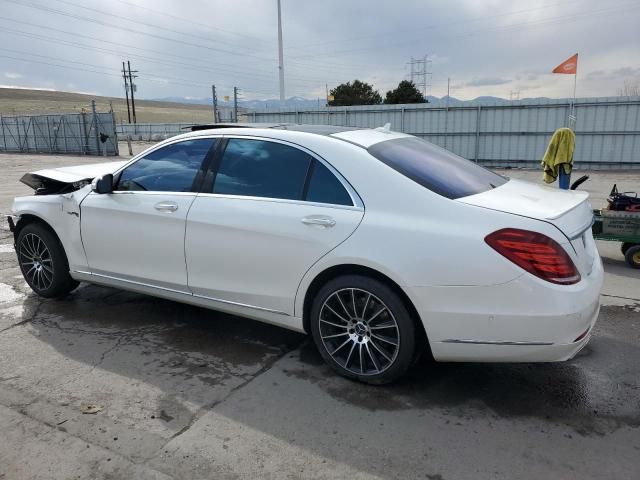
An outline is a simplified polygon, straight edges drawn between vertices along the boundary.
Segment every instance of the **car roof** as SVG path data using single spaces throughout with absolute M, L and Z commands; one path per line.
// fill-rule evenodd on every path
M 327 136 L 354 144 L 362 147 L 367 148 L 376 143 L 394 138 L 409 136 L 408 135 L 391 131 L 387 126 L 373 129 L 360 127 L 350 127 L 327 125 L 315 125 L 284 123 L 219 123 L 207 125 L 195 125 L 188 127 L 192 133 L 183 135 L 186 137 L 194 135 L 201 135 L 207 133 L 224 133 L 219 130 L 232 129 L 237 130 L 252 129 L 263 134 L 265 130 L 282 130 L 305 133 L 316 135 Z

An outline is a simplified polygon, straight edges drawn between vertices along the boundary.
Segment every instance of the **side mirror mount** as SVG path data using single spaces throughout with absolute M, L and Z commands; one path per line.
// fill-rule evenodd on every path
M 113 174 L 106 174 L 102 176 L 95 178 L 92 182 L 91 187 L 93 192 L 100 194 L 107 194 L 113 192 Z

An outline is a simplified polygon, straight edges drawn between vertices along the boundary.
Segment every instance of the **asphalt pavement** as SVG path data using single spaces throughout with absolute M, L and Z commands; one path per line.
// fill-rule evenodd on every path
M 399 384 L 380 387 L 366 386 L 340 378 L 324 365 L 311 341 L 302 335 L 237 317 L 118 290 L 84 284 L 65 300 L 44 300 L 32 295 L 20 274 L 4 221 L 0 232 L 0 479 L 135 478 L 226 478 L 475 479 L 633 479 L 640 470 L 640 271 L 625 266 L 618 244 L 598 242 L 606 273 L 601 314 L 591 341 L 573 361 L 552 364 L 438 364 L 422 359 Z M 100 160 L 80 157 L 39 156 L 34 158 L 1 155 L 0 212 L 7 212 L 11 196 L 30 191 L 16 181 L 23 172 L 53 164 L 77 164 Z M 597 204 L 616 180 L 625 190 L 640 189 L 640 172 L 595 173 L 586 186 Z M 538 178 L 539 172 L 509 171 L 513 177 Z

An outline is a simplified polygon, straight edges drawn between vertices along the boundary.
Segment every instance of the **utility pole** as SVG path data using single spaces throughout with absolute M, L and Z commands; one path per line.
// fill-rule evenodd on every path
M 135 107 L 134 92 L 136 89 L 136 87 L 133 81 L 133 78 L 137 78 L 137 75 L 132 75 L 132 73 L 138 73 L 138 71 L 132 71 L 130 67 L 130 63 L 131 62 L 127 61 L 129 80 L 129 84 L 131 88 L 131 102 L 132 108 L 133 124 L 137 123 Z
M 123 60 L 122 65 L 122 71 L 124 82 L 125 95 L 126 99 L 127 109 L 128 119 L 128 123 L 131 123 L 131 117 L 128 93 L 129 89 L 127 77 L 127 72 L 125 67 L 125 63 Z
M 237 102 L 238 98 L 238 88 L 236 87 L 234 87 L 234 122 L 237 123 L 238 123 L 238 104 Z
M 277 6 L 278 28 L 278 38 L 279 60 L 279 78 L 280 100 L 280 104 L 282 108 L 285 103 L 284 71 L 283 54 L 282 24 L 281 23 L 281 0 L 277 0 Z
M 214 123 L 218 123 L 217 99 L 215 85 L 212 85 L 212 93 L 213 113 Z

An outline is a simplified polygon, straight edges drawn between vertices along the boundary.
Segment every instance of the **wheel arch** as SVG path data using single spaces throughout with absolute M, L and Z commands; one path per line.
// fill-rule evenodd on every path
M 61 245 L 63 244 L 60 238 L 53 227 L 43 218 L 35 214 L 29 213 L 23 213 L 25 214 L 20 214 L 19 219 L 15 226 L 13 231 L 14 239 L 15 244 L 17 244 L 19 234 L 21 230 L 29 224 L 38 223 L 42 225 L 50 231 Z M 63 248 L 64 251 L 64 245 Z
M 302 319 L 304 331 L 309 334 L 311 330 L 310 327 L 310 313 L 313 300 L 320 289 L 329 281 L 340 276 L 356 274 L 371 277 L 383 283 L 393 290 L 402 300 L 409 311 L 416 326 L 416 330 L 422 338 L 418 338 L 417 341 L 424 340 L 424 344 L 430 349 L 427 335 L 421 318 L 414 304 L 400 285 L 388 276 L 381 272 L 373 268 L 362 265 L 352 263 L 335 265 L 327 268 L 317 274 L 310 283 L 306 290 L 303 303 Z

